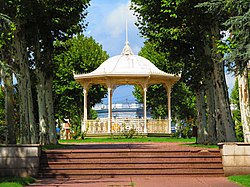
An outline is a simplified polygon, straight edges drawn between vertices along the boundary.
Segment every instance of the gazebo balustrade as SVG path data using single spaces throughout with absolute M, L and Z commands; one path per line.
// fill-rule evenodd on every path
M 86 127 L 86 133 L 89 134 L 101 134 L 118 133 L 122 133 L 130 130 L 133 129 L 135 130 L 136 134 L 145 134 L 145 126 L 144 128 L 145 120 L 143 119 L 127 118 L 121 119 L 123 118 L 113 119 L 111 120 L 110 133 L 109 131 L 108 124 L 110 120 L 107 118 L 101 118 L 103 119 L 91 120 L 87 120 Z M 147 119 L 146 122 L 147 133 L 164 133 L 171 132 L 171 126 L 168 126 L 168 119 Z

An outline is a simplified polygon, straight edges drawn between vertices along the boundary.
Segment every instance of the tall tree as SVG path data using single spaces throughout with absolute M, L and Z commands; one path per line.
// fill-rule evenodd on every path
M 56 1 L 41 2 L 37 1 L 37 6 L 34 6 L 34 1 L 32 4 L 33 11 L 35 16 L 31 18 L 31 22 L 35 22 L 33 29 L 32 35 L 34 35 L 31 41 L 30 54 L 34 53 L 34 58 L 32 64 L 36 67 L 34 71 L 36 78 L 36 87 L 38 96 L 39 116 L 40 139 L 40 143 L 45 144 L 52 143 L 56 143 L 55 123 L 54 114 L 52 86 L 53 80 L 53 63 L 52 59 L 53 49 L 53 42 L 57 39 L 64 40 L 69 37 L 72 37 L 73 34 L 81 31 L 85 26 L 85 25 L 80 23 L 81 20 L 84 23 L 82 19 L 87 15 L 84 9 L 86 9 L 88 5 L 88 0 L 78 0 L 73 2 L 69 2 L 61 1 L 61 5 Z M 44 141 L 49 140 L 49 143 Z
M 242 122 L 245 140 L 246 142 L 250 142 L 250 99 L 248 79 L 248 67 L 250 56 L 250 13 L 249 2 L 244 0 L 235 1 L 231 0 L 213 0 L 201 4 L 200 7 L 205 7 L 207 12 L 211 14 L 213 18 L 220 20 L 224 24 L 226 31 L 227 29 L 232 37 L 228 41 L 230 45 L 230 49 L 226 51 L 225 60 L 227 66 L 229 70 L 233 71 L 237 76 L 239 87 L 240 106 Z
M 69 37 L 72 37 L 74 33 L 80 32 L 85 27 L 83 18 L 84 19 L 86 15 L 85 9 L 87 8 L 89 0 L 78 0 L 73 2 L 63 1 L 47 1 L 43 2 L 37 1 L 37 7 L 32 3 L 33 10 L 35 16 L 31 18 L 31 22 L 37 23 L 33 26 L 33 32 L 30 34 L 34 35 L 31 40 L 31 44 L 30 53 L 34 53 L 34 59 L 33 63 L 36 68 L 34 72 L 36 76 L 36 85 L 38 97 L 39 117 L 40 139 L 41 144 L 56 143 L 55 123 L 53 101 L 52 89 L 53 77 L 53 69 L 54 65 L 52 60 L 53 50 L 53 44 L 56 39 L 64 40 Z M 44 141 L 49 140 L 49 143 Z
M 151 41 L 156 44 L 160 51 L 164 51 L 169 54 L 168 59 L 174 63 L 183 63 L 182 73 L 184 82 L 186 81 L 201 97 L 195 101 L 204 103 L 203 102 L 205 98 L 201 93 L 207 94 L 210 99 L 206 101 L 215 103 L 207 103 L 211 112 L 207 114 L 212 115 L 216 114 L 216 118 L 213 116 L 208 116 L 208 120 L 214 118 L 215 120 L 209 128 L 204 128 L 202 121 L 198 124 L 199 132 L 203 134 L 201 137 L 205 137 L 206 133 L 209 139 L 199 139 L 200 143 L 216 143 L 220 141 L 235 141 L 234 124 L 232 120 L 229 105 L 229 101 L 226 88 L 224 71 L 222 63 L 219 63 L 220 56 L 216 54 L 216 41 L 220 39 L 218 21 L 210 19 L 210 15 L 195 7 L 201 1 L 177 0 L 179 1 L 169 0 L 160 0 L 156 1 L 142 0 L 133 0 L 134 5 L 132 7 L 138 14 L 139 26 L 141 33 Z M 207 116 L 203 114 L 206 110 L 205 109 L 197 106 L 198 112 L 198 119 L 202 119 Z M 197 105 L 204 107 L 206 105 L 197 102 Z M 209 129 L 215 129 L 217 132 L 209 131 Z M 214 133 L 216 137 L 214 140 Z
M 197 11 L 193 6 L 196 2 L 189 3 L 186 1 L 145 1 L 133 1 L 136 6 L 132 6 L 138 14 L 138 25 L 143 35 L 147 37 L 149 41 L 155 44 L 158 51 L 168 54 L 167 57 L 169 62 L 176 68 L 175 64 L 181 64 L 177 70 L 182 72 L 182 80 L 189 84 L 197 95 L 201 96 L 196 101 L 199 106 L 206 107 L 203 104 L 205 101 L 202 93 L 204 92 L 205 86 L 203 86 L 204 82 L 204 73 L 207 66 L 204 58 L 201 58 L 204 53 L 203 47 L 205 42 L 204 41 L 200 34 L 200 26 L 192 27 L 191 28 L 189 23 L 192 22 L 192 25 L 198 24 Z M 204 119 L 206 108 L 197 107 L 197 118 L 199 134 L 205 134 L 206 134 L 204 126 L 200 119 Z M 203 138 L 198 140 L 202 142 L 206 142 Z M 171 72 L 176 74 L 176 70 Z M 188 13 L 193 11 L 193 14 Z M 199 21 L 202 21 L 201 17 Z M 199 137 L 204 137 L 203 135 Z
M 19 125 L 20 131 L 20 135 L 18 138 L 21 143 L 37 143 L 37 133 L 33 130 L 36 126 L 33 113 L 33 103 L 32 99 L 31 90 L 29 86 L 30 84 L 30 79 L 29 74 L 30 76 L 28 60 L 26 34 L 29 30 L 26 24 L 29 10 L 27 4 L 28 6 L 28 1 L 16 1 L 1 1 L 1 11 L 10 17 L 13 23 L 15 24 L 16 28 L 13 33 L 13 37 L 11 39 L 11 43 L 7 46 L 12 49 L 13 53 L 10 59 L 14 59 L 11 66 L 15 71 L 19 89 L 19 103 L 20 108 L 19 111 L 20 121 Z
M 56 143 L 54 113 L 52 89 L 52 83 L 53 75 L 51 70 L 53 69 L 52 57 L 53 49 L 53 43 L 56 39 L 60 39 L 64 40 L 68 37 L 72 37 L 76 33 L 81 31 L 85 26 L 83 20 L 86 15 L 85 9 L 87 8 L 89 0 L 63 1 L 65 0 L 41 1 L 8 1 L 3 3 L 4 7 L 3 12 L 7 14 L 13 21 L 16 25 L 16 29 L 14 33 L 13 43 L 14 51 L 14 56 L 16 67 L 19 90 L 20 114 L 20 124 L 21 134 L 20 143 L 35 143 L 39 142 L 42 144 Z M 35 123 L 33 103 L 34 103 L 32 94 L 30 77 L 33 73 L 37 76 L 32 80 L 36 84 L 39 112 L 39 131 Z M 39 140 L 38 137 L 38 131 L 39 133 Z

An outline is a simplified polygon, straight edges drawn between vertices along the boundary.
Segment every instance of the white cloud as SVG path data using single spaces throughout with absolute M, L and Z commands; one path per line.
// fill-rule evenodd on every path
M 107 16 L 106 23 L 107 28 L 108 28 L 110 33 L 113 38 L 121 37 L 125 30 L 125 25 L 127 20 L 128 26 L 129 29 L 133 23 L 134 24 L 136 20 L 136 18 L 131 10 L 129 10 L 130 2 L 129 0 L 126 4 L 121 4 L 116 8 L 111 11 Z

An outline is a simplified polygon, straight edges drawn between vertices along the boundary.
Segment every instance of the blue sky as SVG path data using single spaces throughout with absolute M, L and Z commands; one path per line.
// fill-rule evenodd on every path
M 135 26 L 136 18 L 133 13 L 129 8 L 130 0 L 91 0 L 90 5 L 88 9 L 88 13 L 87 18 L 88 25 L 87 29 L 84 34 L 87 36 L 92 36 L 97 42 L 101 44 L 104 50 L 111 56 L 119 55 L 122 51 L 125 44 L 126 36 L 125 28 L 126 26 L 126 21 L 127 19 L 128 31 L 128 38 L 129 42 L 134 54 L 138 54 L 138 53 L 143 45 L 144 39 L 140 36 L 138 28 Z M 113 94 L 113 103 L 124 103 L 128 102 L 130 103 L 136 101 L 132 94 L 133 86 L 126 86 L 121 86 L 116 89 Z M 103 102 L 107 102 L 105 98 Z
M 110 56 L 114 56 L 120 54 L 122 50 L 125 43 L 125 31 L 126 19 L 128 23 L 128 33 L 129 41 L 134 53 L 137 54 L 143 45 L 143 38 L 139 36 L 139 31 L 135 25 L 136 19 L 131 10 L 129 10 L 129 0 L 91 0 L 90 5 L 88 9 L 87 22 L 89 23 L 86 31 L 85 35 L 89 36 L 93 36 L 98 43 L 102 44 L 104 50 L 107 51 Z
M 131 47 L 134 53 L 137 55 L 143 45 L 144 39 L 140 36 L 138 28 L 135 26 L 136 18 L 133 13 L 129 8 L 130 0 L 91 0 L 89 9 L 87 9 L 88 13 L 87 18 L 88 26 L 84 34 L 87 36 L 92 36 L 97 42 L 101 44 L 104 50 L 111 56 L 119 55 L 124 47 L 125 41 L 125 25 L 127 19 L 128 25 L 128 38 Z M 135 100 L 132 94 L 133 86 L 120 86 L 114 91 L 113 98 L 113 103 L 117 103 L 134 102 Z M 234 79 L 231 75 L 227 76 L 227 82 L 230 89 L 233 87 Z M 103 101 L 106 102 L 106 100 Z

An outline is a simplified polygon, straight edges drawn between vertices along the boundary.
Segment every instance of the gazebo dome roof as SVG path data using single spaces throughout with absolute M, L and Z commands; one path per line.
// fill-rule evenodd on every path
M 165 75 L 166 73 L 158 69 L 155 65 L 145 58 L 137 55 L 130 54 L 126 54 L 122 53 L 121 55 L 117 55 L 110 58 L 103 62 L 97 69 L 90 73 L 90 74 L 94 75 L 97 74 L 101 75 L 100 74 L 104 75 L 105 74 L 113 75 L 124 74 L 122 75 L 129 74 L 127 75 L 136 74 L 138 75 L 143 74 L 143 75 L 150 74 L 154 74 Z
M 175 83 L 180 79 L 180 76 L 172 74 L 167 73 L 158 69 L 155 65 L 145 58 L 137 55 L 134 55 L 127 41 L 126 44 L 121 54 L 112 57 L 103 62 L 97 69 L 90 73 L 77 75 L 74 75 L 74 78 L 81 83 L 83 83 L 83 81 L 88 82 L 100 84 L 105 84 L 107 79 L 114 79 L 112 82 L 116 84 L 138 84 L 138 79 L 145 78 L 149 79 L 149 84 L 154 84 L 170 82 Z M 91 81 L 92 78 L 95 81 Z

